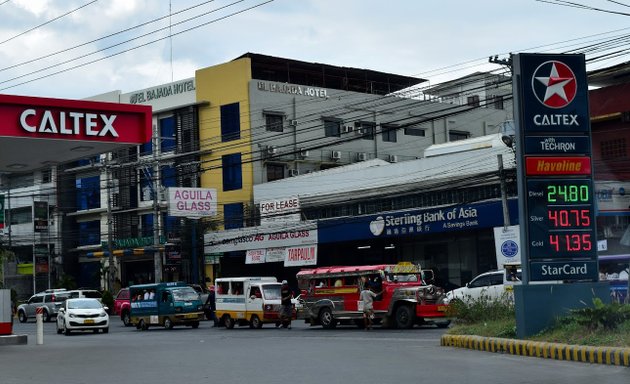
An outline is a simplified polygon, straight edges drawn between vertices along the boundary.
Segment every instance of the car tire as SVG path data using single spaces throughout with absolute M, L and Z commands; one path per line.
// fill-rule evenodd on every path
M 395 323 L 397 328 L 402 329 L 409 329 L 413 327 L 414 321 L 414 315 L 412 307 L 408 305 L 401 305 L 396 309 L 395 314 Z
M 59 327 L 57 323 L 56 325 L 56 330 L 57 334 L 62 334 L 63 330 L 60 328 Z
M 20 323 L 26 323 L 28 319 L 24 311 L 20 310 L 18 313 L 18 319 Z
M 148 326 L 142 318 L 139 322 L 138 326 L 140 330 L 144 331 L 148 330 L 149 327 Z
M 235 320 L 230 317 L 231 316 L 226 314 L 223 318 L 223 321 L 225 325 L 226 329 L 233 329 L 235 325 Z
M 174 327 L 172 320 L 168 317 L 167 316 L 164 320 L 164 328 L 167 329 L 173 329 L 173 325 Z
M 125 327 L 133 325 L 131 323 L 130 315 L 129 311 L 125 310 L 126 311 L 123 311 L 121 315 L 121 319 Z
M 250 319 L 250 328 L 254 329 L 258 329 L 262 328 L 263 324 L 259 317 L 256 315 L 252 315 L 252 316 Z
M 450 325 L 450 321 L 443 321 L 445 322 L 440 322 L 436 323 L 437 328 L 443 329 L 448 327 Z
M 47 310 L 44 309 L 42 314 L 42 318 L 43 322 L 49 322 L 50 320 L 50 316 Z
M 319 318 L 319 321 L 323 328 L 327 329 L 331 329 L 335 328 L 337 324 L 336 320 L 335 320 L 331 310 L 329 307 L 325 307 L 320 310 L 318 318 Z
M 64 321 L 63 327 L 63 331 L 64 335 L 69 336 L 70 336 L 71 332 L 70 329 L 67 328 L 65 323 Z

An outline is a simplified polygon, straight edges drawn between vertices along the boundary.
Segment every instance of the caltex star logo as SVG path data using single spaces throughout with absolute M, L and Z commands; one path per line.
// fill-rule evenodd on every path
M 556 109 L 565 107 L 571 103 L 576 96 L 577 88 L 577 83 L 576 78 L 571 68 L 562 62 L 553 60 L 554 61 L 548 61 L 540 65 L 534 72 L 532 79 L 532 88 L 536 97 L 541 103 L 547 107 Z

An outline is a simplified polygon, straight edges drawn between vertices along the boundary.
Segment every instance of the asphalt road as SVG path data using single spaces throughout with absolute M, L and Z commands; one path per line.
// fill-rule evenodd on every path
M 211 383 L 344 383 L 434 383 L 438 384 L 487 383 L 524 383 L 625 384 L 630 376 L 629 368 L 533 358 L 467 350 L 439 346 L 439 339 L 444 330 L 428 327 L 409 330 L 394 330 L 376 329 L 369 331 L 348 327 L 326 330 L 296 322 L 291 330 L 266 325 L 261 330 L 212 328 L 210 322 L 203 322 L 198 329 L 181 327 L 170 330 L 156 328 L 143 332 L 131 327 L 125 328 L 118 319 L 113 319 L 109 334 L 78 333 L 67 336 L 56 334 L 54 323 L 45 323 L 44 345 L 36 345 L 36 323 L 14 324 L 14 334 L 28 334 L 28 345 L 0 346 L 0 384 L 51 383 L 69 384 L 130 383 L 136 384 Z

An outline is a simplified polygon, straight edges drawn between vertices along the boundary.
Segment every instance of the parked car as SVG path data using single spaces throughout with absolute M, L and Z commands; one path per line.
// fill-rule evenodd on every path
M 30 318 L 35 318 L 36 314 L 36 309 L 39 307 L 44 307 L 42 318 L 44 322 L 47 322 L 58 315 L 58 310 L 62 305 L 63 301 L 68 298 L 68 291 L 61 289 L 56 289 L 54 290 L 47 290 L 31 296 L 27 302 L 18 306 L 17 311 L 17 315 L 20 322 L 24 323 Z
M 59 311 L 57 318 L 57 333 L 68 335 L 73 331 L 81 331 L 90 330 L 97 334 L 100 330 L 104 333 L 108 333 L 109 329 L 109 317 L 106 311 L 107 309 L 98 299 L 92 298 L 76 298 L 65 300 Z
M 490 300 L 513 300 L 513 285 L 520 283 L 521 277 L 521 269 L 518 269 L 515 274 L 512 269 L 500 269 L 502 270 L 488 271 L 477 276 L 463 287 L 451 290 L 447 292 L 445 302 L 449 303 L 455 300 L 460 300 L 466 302 L 471 302 L 482 298 Z
M 113 311 L 114 315 L 120 316 L 122 321 L 125 326 L 131 326 L 130 317 L 130 297 L 129 288 L 121 288 L 114 300 L 114 307 Z

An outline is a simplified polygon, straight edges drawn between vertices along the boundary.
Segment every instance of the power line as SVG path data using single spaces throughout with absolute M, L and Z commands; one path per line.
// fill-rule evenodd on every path
M 7 42 L 15 39 L 26 34 L 42 27 L 53 22 L 71 14 L 98 1 L 99 0 L 94 0 L 92 1 L 72 10 L 38 25 L 18 34 L 11 37 L 3 41 L 0 41 L 0 44 L 3 44 Z M 0 4 L 1 5 L 5 3 Z
M 182 34 L 225 19 L 250 10 L 274 1 L 275 0 L 269 0 L 259 4 L 215 19 L 173 34 L 156 39 L 103 57 L 65 68 L 65 69 L 42 76 L 26 81 L 8 86 L 0 89 L 3 90 L 12 88 L 63 73 L 105 60 L 164 40 L 170 39 L 174 36 Z M 70 59 L 24 74 L 0 82 L 0 84 L 6 83 L 26 77 L 67 64 L 74 61 L 87 57 L 124 44 L 130 41 L 136 40 L 140 38 L 148 36 L 162 30 L 166 30 L 170 27 L 165 27 L 149 33 L 145 34 L 139 36 L 117 44 Z M 237 0 L 237 1 L 209 12 L 207 14 L 229 7 L 245 0 Z M 197 16 L 176 24 L 183 23 L 202 16 Z
M 207 4 L 217 0 L 209 0 L 204 2 L 203 2 L 181 10 L 168 15 L 162 16 L 136 25 L 89 41 L 64 49 L 57 51 L 9 66 L 0 69 L 0 72 L 15 68 L 38 61 L 55 56 L 62 53 L 68 52 L 87 45 L 116 36 L 153 23 L 169 18 L 173 15 L 177 15 Z M 102 49 L 93 53 L 99 52 L 109 48 Z M 161 29 L 157 29 L 154 33 L 163 30 Z M 129 43 L 130 40 L 124 41 Z

